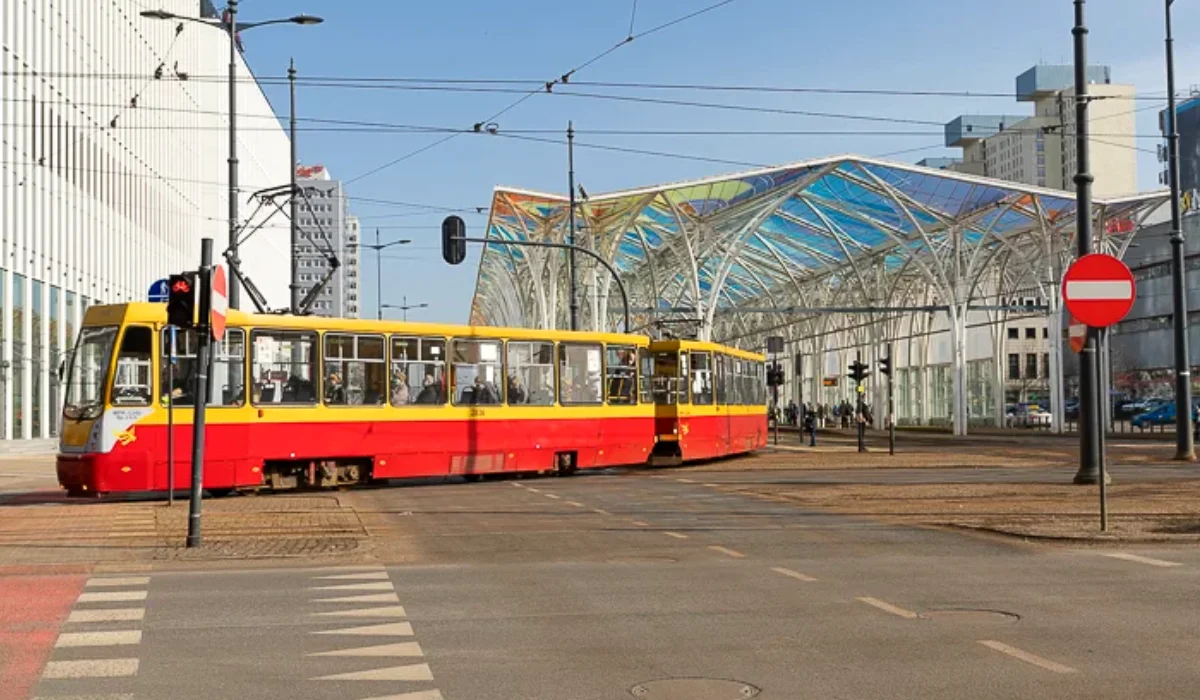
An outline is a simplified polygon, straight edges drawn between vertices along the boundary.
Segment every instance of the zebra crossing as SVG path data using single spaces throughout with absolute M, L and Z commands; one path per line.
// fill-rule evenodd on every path
M 407 616 L 388 574 L 382 566 L 315 575 L 309 588 L 314 606 L 324 608 L 311 613 L 317 623 L 330 626 L 312 631 L 312 635 L 329 638 L 328 648 L 306 654 L 315 669 L 322 660 L 355 659 L 390 659 L 386 665 L 372 664 L 369 668 L 320 674 L 312 677 L 312 681 L 345 683 L 349 685 L 363 684 L 370 687 L 366 692 L 374 693 L 383 688 L 390 694 L 364 696 L 361 700 L 445 700 L 440 691 L 427 685 L 434 680 L 429 664 L 417 660 L 425 657 L 409 621 L 393 621 Z M 338 637 L 352 637 L 354 641 L 336 642 Z M 352 692 L 348 686 L 346 697 Z M 360 624 L 372 620 L 372 624 Z
M 35 700 L 52 700 L 83 696 L 104 700 L 124 700 L 133 697 L 127 693 L 98 693 L 106 679 L 127 679 L 137 675 L 140 667 L 139 649 L 142 642 L 141 624 L 145 617 L 150 581 L 149 575 L 96 575 L 86 581 L 57 637 L 50 658 L 45 664 Z

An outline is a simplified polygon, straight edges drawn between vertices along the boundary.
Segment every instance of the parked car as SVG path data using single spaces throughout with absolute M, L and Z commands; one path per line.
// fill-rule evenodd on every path
M 1134 416 L 1131 421 L 1134 428 L 1143 428 L 1158 425 L 1167 425 L 1174 424 L 1176 417 L 1175 402 L 1165 399 L 1161 399 L 1150 409 Z M 1200 420 L 1200 402 L 1193 400 L 1192 407 L 1192 416 L 1194 422 Z
M 1018 404 L 1008 407 L 1006 417 L 1006 423 L 1008 427 L 1049 427 L 1051 423 L 1051 414 L 1035 404 Z

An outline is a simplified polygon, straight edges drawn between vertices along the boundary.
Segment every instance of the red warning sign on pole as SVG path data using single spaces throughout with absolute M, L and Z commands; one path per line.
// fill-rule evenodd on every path
M 213 339 L 218 342 L 222 340 L 226 325 L 226 315 L 228 307 L 228 295 L 226 275 L 222 266 L 218 265 L 213 268 L 212 278 L 210 324 Z
M 1066 308 L 1073 317 L 1086 326 L 1101 328 L 1110 326 L 1120 321 L 1128 314 L 1135 300 L 1135 283 L 1132 273 L 1122 261 L 1108 254 L 1091 254 L 1080 258 L 1070 266 L 1063 279 L 1062 296 Z

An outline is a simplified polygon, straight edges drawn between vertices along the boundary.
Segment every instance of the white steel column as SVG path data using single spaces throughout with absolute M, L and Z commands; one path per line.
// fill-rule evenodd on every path
M 1007 365 L 1005 336 L 1006 332 L 1006 323 L 998 322 L 992 325 L 993 339 L 993 370 L 991 379 L 993 384 L 994 391 L 993 402 L 994 417 L 993 425 L 999 429 L 1005 426 L 1005 374 Z M 1003 319 L 1003 311 L 998 315 Z
M 36 358 L 39 372 L 37 393 L 39 432 L 31 436 L 35 438 L 45 438 L 50 436 L 50 421 L 53 414 L 50 409 L 50 382 L 53 374 L 50 370 L 50 322 L 49 285 L 43 281 L 39 286 L 40 290 L 39 299 L 33 300 L 40 305 L 41 310 L 39 327 L 36 342 L 39 346 Z M 32 280 L 30 284 L 31 293 L 35 286 Z M 32 303 L 29 308 L 35 308 Z
M 966 305 L 953 305 L 948 312 L 952 337 L 952 386 L 953 408 L 952 413 L 953 435 L 964 437 L 967 433 L 969 411 L 968 404 L 966 374 Z
M 1051 424 L 1052 432 L 1062 434 L 1065 428 L 1065 409 L 1062 359 L 1063 345 L 1062 340 L 1063 312 L 1056 288 L 1049 296 L 1048 303 L 1049 311 L 1047 315 L 1049 350 L 1049 377 Z

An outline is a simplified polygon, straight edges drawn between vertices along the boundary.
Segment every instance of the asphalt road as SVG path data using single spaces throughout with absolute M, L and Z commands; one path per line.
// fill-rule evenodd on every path
M 713 486 L 725 475 L 679 472 L 598 474 L 571 478 L 384 488 L 347 493 L 373 534 L 379 564 L 355 568 L 216 568 L 186 571 L 119 569 L 32 576 L 0 569 L 1 599 L 34 601 L 21 624 L 0 625 L 0 650 L 9 649 L 6 678 L 33 684 L 36 697 L 74 696 L 176 700 L 223 698 L 486 700 L 661 698 L 708 700 L 746 698 L 831 698 L 1195 698 L 1198 681 L 1200 550 L 1192 548 L 1101 550 L 1050 548 L 801 511 L 787 504 L 726 493 Z

